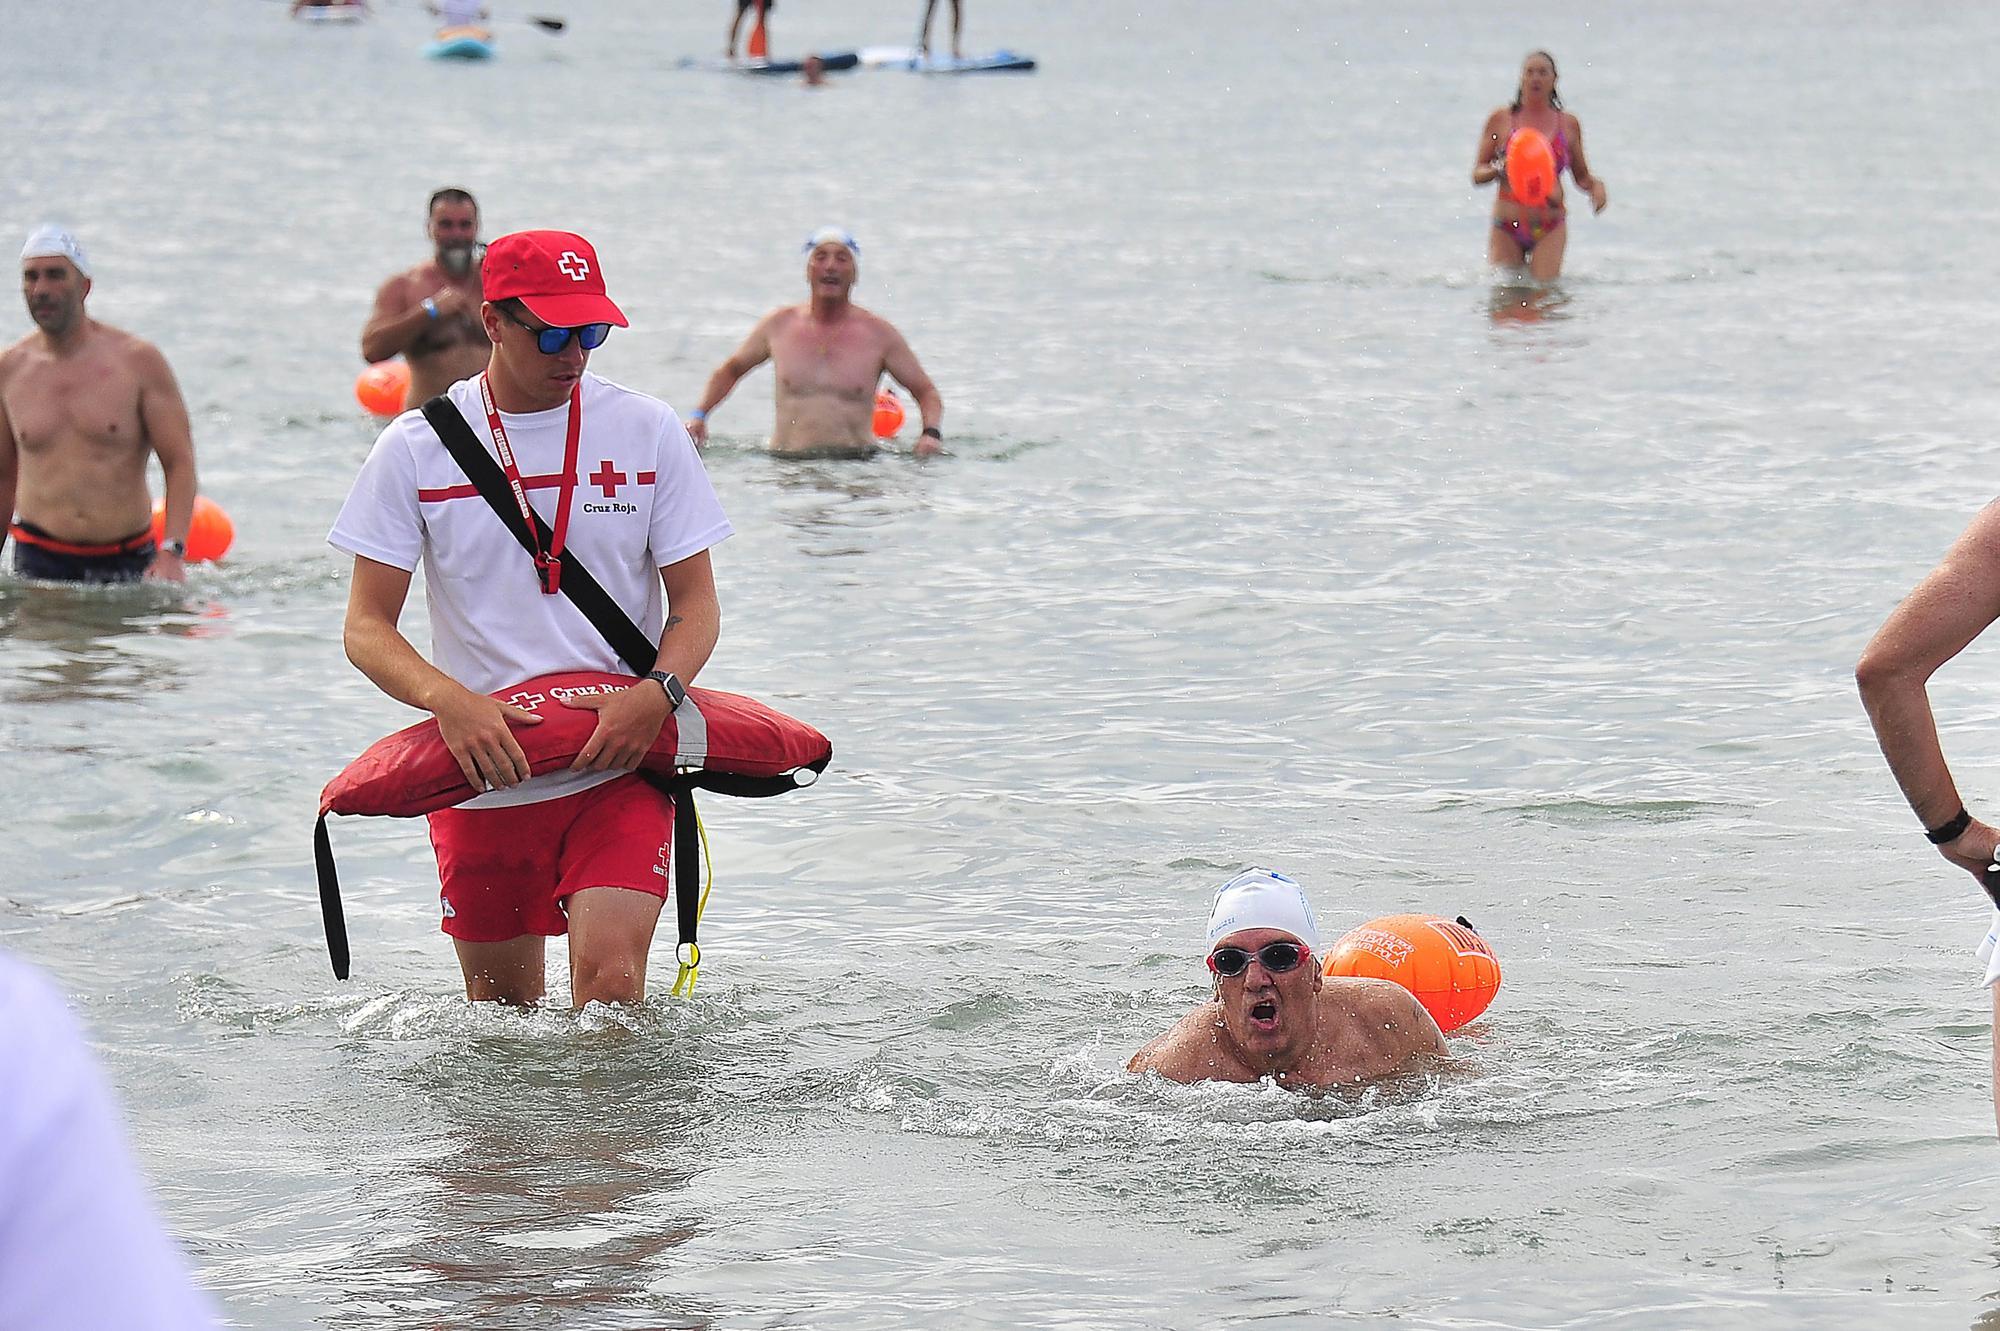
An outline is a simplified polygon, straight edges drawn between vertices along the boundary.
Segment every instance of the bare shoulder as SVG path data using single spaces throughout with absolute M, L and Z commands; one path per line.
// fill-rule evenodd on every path
M 96 331 L 101 340 L 102 356 L 122 370 L 143 381 L 151 382 L 172 378 L 171 369 L 164 355 L 155 344 L 136 334 L 104 324 L 97 324 Z
M 0 351 L 0 384 L 2 384 L 33 354 L 31 345 L 38 334 L 30 333 Z M 1996 507 L 2000 507 L 2000 500 L 1996 500 Z
M 1178 1020 L 1173 1027 L 1141 1048 L 1128 1062 L 1127 1070 L 1134 1073 L 1155 1072 L 1165 1079 L 1185 1083 L 1214 1076 L 1217 1050 L 1216 1030 L 1221 1018 L 1216 1003 L 1205 1002 Z
M 1510 122 L 1513 114 L 1512 109 L 1509 105 L 1503 104 L 1492 110 L 1486 120 L 1485 125 L 1486 132 L 1496 134 Z
M 1442 1053 L 1445 1049 L 1442 1034 L 1433 1018 L 1410 991 L 1392 981 L 1357 977 L 1328 978 L 1322 993 L 1331 995 L 1347 1017 L 1365 1032 L 1368 1040 L 1374 1047 L 1397 1054 Z
M 1581 135 L 1581 122 L 1575 113 L 1564 111 L 1560 113 L 1562 126 L 1567 136 L 1573 138 Z

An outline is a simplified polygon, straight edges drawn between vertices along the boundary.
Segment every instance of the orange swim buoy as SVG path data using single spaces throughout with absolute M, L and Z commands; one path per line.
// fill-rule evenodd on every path
M 873 432 L 878 438 L 888 438 L 897 434 L 905 420 L 905 411 L 898 397 L 889 389 L 879 389 L 875 399 L 872 424 Z
M 402 413 L 410 381 L 409 365 L 400 360 L 390 360 L 372 365 L 362 372 L 355 382 L 355 394 L 358 402 L 366 410 L 377 417 L 392 417 Z
M 198 495 L 194 502 L 185 558 L 187 562 L 217 561 L 233 543 L 234 531 L 233 522 L 219 504 L 205 496 Z M 165 500 L 155 500 L 151 528 L 152 537 L 156 543 L 164 542 Z
M 1443 1030 L 1449 1033 L 1474 1019 L 1490 1005 L 1501 983 L 1500 965 L 1493 951 L 1462 916 L 1457 921 L 1421 914 L 1399 914 L 1370 921 L 1348 932 L 1329 950 L 1322 971 L 1326 975 L 1389 979 L 1410 990 Z
M 1506 147 L 1505 168 L 1509 189 L 1518 201 L 1529 207 L 1540 207 L 1547 203 L 1555 187 L 1556 169 L 1552 147 L 1547 137 L 1537 130 L 1524 127 L 1513 133 Z

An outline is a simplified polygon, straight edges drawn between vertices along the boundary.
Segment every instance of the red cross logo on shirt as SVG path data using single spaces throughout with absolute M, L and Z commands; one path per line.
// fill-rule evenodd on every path
M 590 483 L 601 487 L 604 497 L 608 499 L 614 497 L 619 486 L 627 481 L 627 476 L 614 468 L 611 460 L 603 460 L 599 470 L 588 477 Z
M 576 282 L 582 282 L 586 280 L 590 271 L 589 262 L 574 251 L 565 250 L 560 256 L 558 266 L 561 272 Z

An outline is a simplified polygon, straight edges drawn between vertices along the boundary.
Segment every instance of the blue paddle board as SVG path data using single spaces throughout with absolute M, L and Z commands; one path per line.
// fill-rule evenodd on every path
M 1033 57 L 1004 49 L 975 56 L 956 58 L 934 50 L 927 55 L 912 47 L 882 46 L 863 48 L 860 53 L 861 62 L 866 66 L 932 74 L 956 74 L 990 72 L 1029 72 L 1036 69 L 1037 63 Z

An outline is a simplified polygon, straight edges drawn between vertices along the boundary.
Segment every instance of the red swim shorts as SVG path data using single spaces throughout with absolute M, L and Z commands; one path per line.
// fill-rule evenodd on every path
M 669 895 L 673 807 L 667 797 L 638 777 L 629 774 L 573 795 L 532 804 L 480 809 L 452 808 L 427 814 L 440 874 L 443 933 L 466 942 L 501 942 L 525 935 L 562 936 L 568 931 L 565 900 L 576 891 L 603 886 L 626 888 L 664 899 Z

